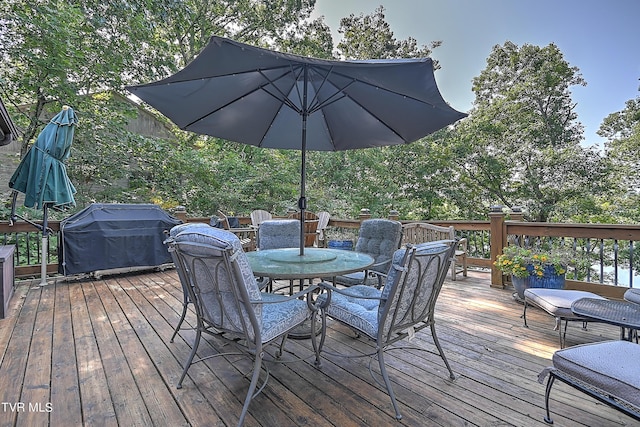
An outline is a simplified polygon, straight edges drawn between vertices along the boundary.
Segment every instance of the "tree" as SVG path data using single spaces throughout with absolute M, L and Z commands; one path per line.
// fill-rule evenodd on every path
M 640 221 L 640 177 L 637 172 L 640 168 L 640 96 L 626 102 L 625 108 L 621 111 L 613 113 L 606 117 L 600 127 L 598 134 L 608 139 L 605 145 L 607 158 L 611 163 L 614 170 L 613 174 L 614 178 L 611 187 L 616 190 L 611 196 L 615 198 L 612 204 L 616 207 L 618 215 L 624 215 L 627 221 L 636 222 Z
M 537 221 L 566 218 L 571 213 L 564 210 L 573 203 L 592 198 L 604 189 L 599 185 L 607 170 L 596 150 L 580 146 L 584 129 L 577 119 L 570 91 L 571 86 L 586 84 L 577 68 L 569 65 L 555 44 L 541 47 L 526 44 L 521 47 L 507 41 L 503 46 L 495 46 L 487 60 L 487 67 L 472 81 L 476 97 L 470 117 L 458 126 L 453 149 L 459 164 L 460 182 L 465 184 L 464 194 L 481 194 L 481 200 L 473 200 L 474 205 L 480 202 L 484 209 L 493 204 L 526 207 L 529 217 Z
M 176 2 L 171 0 L 96 1 L 13 0 L 0 3 L 0 34 L 4 36 L 0 48 L 0 83 L 5 101 L 11 105 L 22 131 L 22 156 L 49 118 L 64 104 L 73 106 L 80 119 L 69 164 L 69 175 L 79 191 L 76 198 L 81 206 L 86 201 L 155 201 L 164 204 L 183 204 L 193 202 L 195 212 L 211 212 L 217 194 L 230 195 L 235 189 L 226 187 L 224 180 L 217 183 L 203 179 L 203 168 L 216 177 L 215 162 L 199 157 L 203 142 L 210 141 L 215 147 L 220 141 L 174 130 L 176 137 L 170 142 L 144 138 L 127 132 L 126 125 L 137 114 L 132 105 L 115 97 L 111 93 L 123 93 L 125 84 L 145 82 L 165 77 L 185 65 L 205 46 L 212 34 L 231 36 L 239 40 L 271 45 L 292 51 L 313 52 L 320 56 L 331 56 L 331 35 L 321 20 L 309 21 L 314 1 L 224 1 L 216 0 Z M 206 186 L 210 202 L 206 208 L 199 191 L 171 192 L 169 165 L 184 173 L 187 187 Z M 231 157 L 242 150 L 236 145 L 224 144 Z
M 341 19 L 338 32 L 344 36 L 337 46 L 340 56 L 345 59 L 380 59 L 429 57 L 434 49 L 441 45 L 442 41 L 434 41 L 428 46 L 418 46 L 416 39 L 410 37 L 405 40 L 396 40 L 389 24 L 385 21 L 384 6 L 379 6 L 372 14 L 356 16 L 352 14 L 348 17 Z M 439 68 L 437 61 L 434 61 L 434 70 Z

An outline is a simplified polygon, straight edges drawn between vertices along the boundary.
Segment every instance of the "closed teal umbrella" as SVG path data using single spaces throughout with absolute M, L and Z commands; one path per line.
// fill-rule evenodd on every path
M 25 195 L 24 206 L 39 209 L 44 208 L 45 204 L 55 207 L 63 207 L 76 204 L 73 195 L 76 191 L 69 179 L 63 162 L 69 157 L 77 118 L 72 108 L 64 107 L 62 111 L 55 116 L 40 133 L 36 142 L 22 160 L 9 182 L 9 186 L 15 190 Z
M 18 192 L 25 194 L 24 206 L 43 210 L 43 221 L 41 225 L 28 221 L 43 232 L 42 253 L 42 278 L 41 285 L 46 284 L 46 255 L 48 236 L 49 231 L 47 225 L 47 210 L 52 207 L 61 209 L 66 207 L 75 205 L 74 195 L 76 190 L 68 177 L 64 162 L 69 156 L 76 124 L 77 118 L 72 108 L 65 106 L 46 126 L 39 135 L 36 142 L 27 153 L 12 176 L 9 182 L 9 187 L 13 188 L 13 197 L 11 223 L 18 217 L 15 213 L 15 205 Z

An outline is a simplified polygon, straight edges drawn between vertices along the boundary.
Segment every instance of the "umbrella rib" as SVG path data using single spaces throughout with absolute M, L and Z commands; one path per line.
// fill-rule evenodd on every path
M 272 80 L 268 78 L 264 75 L 263 70 L 258 70 L 258 72 L 268 81 L 263 84 L 250 91 L 243 94 L 218 107 L 217 109 L 211 111 L 184 125 L 181 129 L 186 129 L 201 120 L 231 105 L 241 99 L 246 97 L 246 96 L 261 90 L 272 96 L 279 101 L 283 102 L 290 106 L 294 110 L 300 112 L 287 98 L 274 84 L 275 81 L 285 76 L 288 72 L 285 72 L 276 79 Z M 284 97 L 280 98 L 266 89 L 267 86 L 274 86 Z M 282 68 L 284 67 L 272 68 L 275 69 Z
M 279 101 L 284 103 L 299 114 L 302 114 L 302 110 L 295 105 L 284 92 L 283 92 L 274 84 L 277 80 L 285 76 L 287 73 L 282 74 L 276 79 L 271 80 L 264 74 L 263 70 L 258 70 L 261 76 L 262 76 L 269 82 L 259 88 L 265 92 Z M 279 93 L 281 97 L 278 96 L 267 89 L 268 86 L 273 87 L 277 93 Z M 294 82 L 297 82 L 298 77 L 293 70 L 294 66 L 290 65 L 291 70 L 290 72 L 295 75 Z M 297 84 L 293 84 L 295 85 L 297 91 Z M 300 95 L 298 90 L 299 97 Z

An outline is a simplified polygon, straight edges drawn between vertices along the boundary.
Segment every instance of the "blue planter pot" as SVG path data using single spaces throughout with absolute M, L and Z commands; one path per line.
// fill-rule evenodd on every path
M 328 244 L 328 248 L 333 249 L 349 250 L 349 251 L 353 250 L 353 241 L 351 240 L 329 240 Z
M 565 285 L 565 274 L 559 275 L 555 274 L 553 266 L 545 266 L 544 274 L 541 278 L 534 274 L 533 266 L 529 266 L 528 268 L 530 276 L 523 278 L 512 276 L 512 283 L 520 299 L 524 300 L 524 293 L 525 289 L 532 288 L 564 289 Z

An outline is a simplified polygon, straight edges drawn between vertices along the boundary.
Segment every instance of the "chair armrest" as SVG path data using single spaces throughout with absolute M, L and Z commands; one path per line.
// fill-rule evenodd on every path
M 459 248 L 465 252 L 467 252 L 468 246 L 468 242 L 467 238 L 460 238 L 458 242 L 458 248 Z
M 300 298 L 301 297 L 310 294 L 315 290 L 319 289 L 319 285 L 311 285 L 303 290 L 288 296 L 282 295 L 283 298 L 275 301 L 254 300 L 250 300 L 250 303 L 255 304 L 269 304 L 280 303 L 291 300 Z

